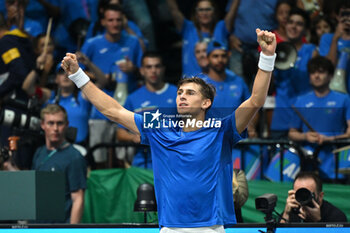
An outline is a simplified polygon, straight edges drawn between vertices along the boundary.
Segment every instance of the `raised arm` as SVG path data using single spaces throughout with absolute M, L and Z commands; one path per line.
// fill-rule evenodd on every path
M 92 73 L 93 74 L 96 81 L 95 83 L 97 87 L 102 89 L 103 88 L 107 85 L 108 81 L 109 81 L 107 77 L 84 53 L 78 51 L 76 54 L 78 61 L 80 62 L 88 68 Z
M 230 7 L 230 8 L 226 15 L 224 19 L 226 28 L 228 31 L 228 32 L 232 33 L 231 32 L 233 28 L 234 22 L 236 15 L 240 2 L 240 0 L 234 0 Z
M 177 4 L 176 1 L 177 0 L 167 0 L 167 3 L 172 17 L 176 28 L 179 31 L 183 30 L 182 29 L 183 23 L 185 18 L 184 17 L 184 16 L 179 9 Z
M 104 115 L 111 120 L 116 122 L 122 125 L 135 133 L 139 134 L 139 131 L 135 123 L 134 118 L 134 113 L 127 110 L 123 107 L 114 99 L 102 91 L 95 85 L 90 81 L 88 77 L 79 67 L 75 54 L 67 53 L 62 62 L 61 67 L 65 70 L 69 77 L 77 86 L 94 106 Z
M 262 106 L 264 105 L 270 83 L 272 70 L 273 70 L 274 66 L 276 43 L 276 39 L 274 34 L 270 32 L 256 29 L 257 36 L 257 40 L 262 50 L 261 54 L 260 52 L 259 68 L 256 76 L 254 82 L 251 96 L 244 102 L 240 105 L 236 111 L 236 124 L 237 130 L 240 134 L 246 128 L 250 121 Z

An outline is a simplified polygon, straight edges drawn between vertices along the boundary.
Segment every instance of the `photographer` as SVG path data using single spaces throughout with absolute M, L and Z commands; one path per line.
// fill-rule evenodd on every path
M 45 133 L 45 145 L 38 148 L 35 152 L 32 165 L 32 169 L 38 171 L 60 171 L 65 173 L 65 221 L 63 222 L 74 224 L 79 223 L 83 214 L 84 198 L 84 191 L 86 188 L 86 171 L 87 173 L 86 163 L 84 158 L 79 151 L 74 148 L 73 145 L 66 141 L 65 137 L 65 133 L 68 127 L 68 122 L 66 110 L 61 106 L 53 104 L 50 104 L 41 110 L 41 127 Z M 3 166 L 9 170 L 20 170 L 7 161 L 6 161 Z
M 322 182 L 316 173 L 309 172 L 300 172 L 296 177 L 293 184 L 293 189 L 288 191 L 288 197 L 287 197 L 285 209 L 282 215 L 281 223 L 294 222 L 347 222 L 346 215 L 339 209 L 330 203 L 323 199 L 324 193 L 322 190 Z M 310 195 L 309 201 L 300 201 L 303 199 L 308 195 L 299 195 L 300 191 L 303 188 L 307 189 Z

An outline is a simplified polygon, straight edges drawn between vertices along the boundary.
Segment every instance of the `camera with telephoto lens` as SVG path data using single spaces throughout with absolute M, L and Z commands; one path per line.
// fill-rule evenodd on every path
M 0 124 L 13 128 L 28 130 L 36 131 L 40 131 L 40 106 L 38 102 L 35 98 L 25 101 L 18 99 L 9 98 L 5 100 L 1 109 L 0 116 Z
M 12 164 L 17 166 L 20 169 L 31 169 L 32 158 L 36 149 L 41 145 L 45 143 L 44 136 L 41 130 L 40 123 L 40 112 L 41 106 L 36 98 L 27 99 L 11 95 L 2 99 L 0 114 L 0 125 L 5 129 L 5 134 L 2 135 L 1 142 L 5 144 L 4 140 L 7 136 L 9 138 L 13 136 L 19 137 L 18 144 L 18 149 L 14 152 L 11 151 L 14 149 L 6 149 L 8 145 L 1 145 L 0 164 L 10 160 Z
M 315 198 L 315 194 L 308 190 L 309 189 L 303 188 L 301 188 L 296 191 L 295 196 L 296 200 L 300 203 L 301 206 L 308 206 L 312 208 L 314 207 L 314 205 L 312 201 L 312 199 L 316 200 Z

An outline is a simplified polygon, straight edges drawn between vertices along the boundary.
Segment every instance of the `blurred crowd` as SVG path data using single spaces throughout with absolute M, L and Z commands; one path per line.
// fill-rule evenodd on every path
M 169 114 L 176 113 L 176 82 L 184 76 L 200 76 L 215 86 L 218 92 L 209 115 L 217 118 L 226 116 L 233 111 L 249 96 L 256 72 L 259 52 L 255 29 L 274 31 L 278 44 L 284 43 L 289 49 L 277 55 L 284 67 L 275 67 L 266 106 L 248 128 L 248 137 L 278 140 L 287 139 L 300 143 L 304 157 L 312 154 L 322 145 L 314 161 L 323 179 L 345 178 L 343 174 L 337 175 L 335 168 L 346 170 L 350 168 L 346 155 L 342 164 L 337 158 L 332 142 L 350 137 L 350 54 L 350 0 L 325 1 L 321 0 L 204 0 L 192 1 L 156 0 L 0 0 L 0 100 L 1 112 L 0 121 L 1 147 L 7 146 L 9 137 L 17 134 L 27 139 L 21 141 L 22 150 L 16 162 L 21 169 L 30 169 L 34 152 L 33 145 L 40 145 L 40 134 L 29 134 L 28 131 L 40 131 L 40 127 L 17 116 L 25 115 L 29 119 L 35 118 L 43 107 L 49 104 L 58 104 L 66 110 L 70 129 L 69 140 L 80 147 L 80 152 L 85 155 L 87 150 L 97 144 L 119 142 L 140 143 L 140 139 L 122 127 L 110 121 L 88 102 L 84 96 L 68 78 L 59 64 L 67 52 L 75 53 L 81 66 L 97 86 L 128 109 L 138 113 L 151 112 L 161 108 Z M 290 148 L 275 148 L 272 154 L 266 152 L 267 146 L 250 145 L 243 150 L 235 148 L 232 153 L 235 168 L 244 168 L 248 179 L 262 179 L 260 169 L 264 169 L 264 177 L 271 180 L 280 180 L 279 163 L 283 152 L 284 158 L 283 176 L 285 181 L 292 181 L 301 168 L 300 153 Z M 99 168 L 105 168 L 110 154 L 116 157 L 118 167 L 138 166 L 148 168 L 152 167 L 151 153 L 143 148 L 130 146 L 113 151 L 102 148 L 95 150 L 89 162 Z

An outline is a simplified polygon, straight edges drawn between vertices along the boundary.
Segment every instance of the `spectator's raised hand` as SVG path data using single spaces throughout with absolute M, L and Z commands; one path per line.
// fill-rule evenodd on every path
M 134 71 L 135 67 L 131 60 L 127 57 L 125 57 L 124 61 L 119 63 L 120 64 L 118 64 L 121 71 L 125 73 L 132 73 Z
M 229 38 L 230 48 L 234 49 L 241 53 L 243 52 L 242 48 L 241 47 L 242 43 L 236 36 L 232 34 Z

